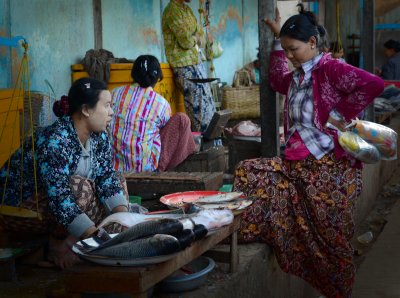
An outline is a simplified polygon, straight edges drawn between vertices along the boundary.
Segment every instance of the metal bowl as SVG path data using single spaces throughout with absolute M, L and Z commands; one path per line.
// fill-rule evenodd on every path
M 202 256 L 194 260 L 175 272 L 170 276 L 165 279 L 160 283 L 160 287 L 162 291 L 169 292 L 182 292 L 192 290 L 197 288 L 201 286 L 206 281 L 207 275 L 215 266 L 215 262 L 210 258 Z

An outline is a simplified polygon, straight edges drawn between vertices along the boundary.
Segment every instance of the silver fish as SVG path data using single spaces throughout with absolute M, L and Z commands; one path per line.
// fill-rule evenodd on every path
M 92 248 L 91 251 L 99 250 L 107 247 L 114 246 L 119 243 L 128 242 L 139 238 L 148 237 L 157 234 L 176 234 L 180 233 L 183 229 L 183 225 L 180 221 L 173 219 L 162 219 L 158 220 L 153 220 L 139 223 L 118 234 L 114 237 L 107 241 L 101 244 L 97 247 Z
M 93 255 L 102 256 L 111 258 L 126 259 L 130 259 L 148 257 L 152 257 L 156 256 L 165 255 L 177 252 L 181 249 L 180 243 L 176 237 L 169 235 L 157 234 L 151 237 L 138 239 L 132 241 L 120 243 L 112 246 L 103 248 L 90 254 Z
M 244 194 L 241 192 L 229 192 L 227 193 L 223 193 L 214 195 L 199 197 L 194 203 L 202 204 L 211 203 L 215 203 L 226 202 L 234 200 L 238 198 Z
M 224 202 L 209 204 L 198 204 L 199 207 L 205 209 L 222 209 L 239 210 L 244 209 L 251 205 L 254 202 L 251 200 L 233 200 L 235 201 Z
M 135 213 L 127 212 L 118 212 L 112 214 L 107 217 L 100 223 L 98 227 L 101 228 L 108 225 L 110 223 L 118 223 L 126 227 L 130 227 L 141 222 L 163 218 L 179 218 L 183 215 L 179 214 L 155 214 L 151 215 Z

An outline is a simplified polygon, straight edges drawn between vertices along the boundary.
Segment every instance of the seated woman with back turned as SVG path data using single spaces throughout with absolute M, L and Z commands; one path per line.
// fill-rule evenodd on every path
M 345 153 L 339 144 L 337 130 L 329 128 L 328 122 L 344 131 L 347 122 L 353 119 L 383 91 L 383 81 L 377 76 L 333 58 L 329 54 L 321 52 L 322 42 L 326 33 L 325 28 L 319 25 L 314 15 L 301 7 L 300 14 L 290 17 L 280 29 L 278 13 L 275 20 L 264 20 L 275 35 L 274 48 L 270 55 L 269 74 L 269 81 L 273 89 L 286 96 L 284 115 L 284 122 L 286 146 L 283 157 L 261 158 L 246 160 L 239 163 L 235 171 L 234 190 L 244 192 L 246 196 L 254 196 L 258 198 L 242 213 L 241 236 L 245 242 L 262 241 L 272 246 L 281 269 L 286 272 L 301 277 L 327 297 L 350 297 L 355 274 L 355 267 L 353 263 L 353 251 L 350 241 L 354 232 L 353 212 L 356 200 L 361 191 L 361 163 Z M 296 69 L 289 72 L 288 59 Z
M 112 100 L 114 113 L 110 127 L 113 139 L 112 145 L 114 157 L 114 166 L 116 170 L 125 173 L 156 171 L 164 171 L 172 169 L 186 159 L 195 149 L 195 144 L 190 128 L 190 119 L 183 113 L 177 113 L 171 117 L 171 108 L 167 100 L 153 90 L 154 87 L 163 77 L 159 62 L 156 57 L 149 55 L 141 55 L 135 61 L 131 73 L 134 84 L 121 87 L 114 89 L 112 93 Z
M 26 227 L 22 221 L 18 223 L 18 218 L 2 217 L 2 224 L 7 228 L 17 231 L 24 228 L 31 232 L 40 228 L 45 232 L 50 233 L 50 255 L 56 264 L 62 268 L 70 266 L 80 259 L 71 250 L 72 245 L 78 240 L 90 237 L 97 232 L 97 226 L 109 213 L 128 211 L 127 193 L 112 165 L 112 152 L 106 128 L 111 119 L 113 112 L 111 106 L 111 95 L 104 83 L 95 79 L 83 78 L 73 82 L 68 94 L 54 104 L 53 111 L 60 118 L 51 125 L 35 132 L 35 151 L 37 155 L 38 175 L 38 196 L 39 210 L 44 213 L 43 227 L 34 226 Z M 19 205 L 21 182 L 23 187 L 21 207 L 36 209 L 35 191 L 33 175 L 34 168 L 31 145 L 28 141 L 23 148 L 11 157 L 10 168 L 7 162 L 0 171 L 1 194 L 6 184 L 4 203 L 14 207 Z M 20 182 L 21 174 L 21 153 L 24 158 L 24 181 Z M 114 230 L 108 232 L 120 232 Z

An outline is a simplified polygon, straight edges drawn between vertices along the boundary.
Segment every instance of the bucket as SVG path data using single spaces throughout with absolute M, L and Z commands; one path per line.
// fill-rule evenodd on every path
M 160 284 L 161 289 L 166 292 L 180 292 L 192 290 L 197 288 L 204 284 L 207 278 L 208 273 L 214 269 L 215 263 L 213 259 L 201 256 L 194 260 L 185 266 L 175 272 L 170 276 L 163 280 Z

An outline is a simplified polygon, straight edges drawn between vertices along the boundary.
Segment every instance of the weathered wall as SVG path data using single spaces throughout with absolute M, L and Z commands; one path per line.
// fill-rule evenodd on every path
M 48 93 L 50 88 L 44 83 L 47 79 L 53 87 L 57 97 L 67 93 L 71 83 L 70 66 L 80 61 L 84 56 L 87 50 L 94 48 L 94 31 L 92 1 L 85 1 L 73 0 L 68 1 L 58 0 L 54 1 L 38 0 L 25 1 L 21 0 L 0 0 L 0 35 L 7 37 L 21 35 L 25 37 L 29 43 L 31 86 L 32 90 Z M 142 54 L 153 54 L 163 62 L 166 62 L 161 29 L 161 18 L 163 10 L 169 0 L 154 0 L 150 1 L 138 0 L 101 0 L 102 10 L 103 48 L 112 51 L 115 57 L 133 59 Z M 231 83 L 234 72 L 238 68 L 256 58 L 258 43 L 258 0 L 221 0 L 212 2 L 211 9 L 211 32 L 216 39 L 221 42 L 224 52 L 223 56 L 215 60 L 216 76 L 227 82 Z M 22 54 L 22 49 L 13 50 L 0 46 L 0 88 L 10 88 L 15 81 Z M 199 1 L 193 0 L 190 4 L 196 16 L 198 16 Z
M 11 75 L 10 70 L 9 72 L 10 66 L 10 48 L 6 47 L 0 47 L 0 88 L 4 88 L 10 85 Z M 9 18 L 9 6 L 10 0 L 0 0 L 0 36 L 8 37 L 10 33 Z
M 31 89 L 44 92 L 48 92 L 48 88 L 44 81 L 47 80 L 51 83 L 58 97 L 67 92 L 70 85 L 70 65 L 77 62 L 82 56 L 86 50 L 92 48 L 94 43 L 93 37 L 92 2 L 79 0 L 59 1 L 34 0 L 34 1 L 14 0 L 10 2 L 10 36 L 23 35 L 29 43 L 30 68 L 31 82 Z M 15 82 L 21 58 L 21 50 L 15 52 L 11 59 L 11 66 L 8 70 L 12 76 L 12 82 Z
M 340 7 L 339 12 L 340 20 L 339 24 L 340 28 L 340 34 L 344 50 L 346 54 L 352 52 L 352 49 L 349 48 L 352 42 L 348 37 L 353 34 L 357 34 L 360 35 L 361 18 L 360 7 L 360 0 L 353 0 L 351 1 L 340 1 Z M 330 41 L 337 41 L 336 13 L 336 1 L 325 1 L 325 26 L 328 32 Z M 359 45 L 359 41 L 360 40 L 356 41 L 356 45 Z
M 150 54 L 155 56 L 160 60 L 163 46 L 161 28 L 161 8 L 159 0 L 148 1 L 132 0 L 115 1 L 113 0 L 102 0 L 102 6 L 103 36 L 103 47 L 113 53 L 115 57 L 122 57 L 130 59 L 135 59 L 138 55 L 145 54 Z

